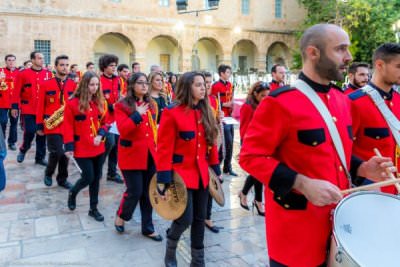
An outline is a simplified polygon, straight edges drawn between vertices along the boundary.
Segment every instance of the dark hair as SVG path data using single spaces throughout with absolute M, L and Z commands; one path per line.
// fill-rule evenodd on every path
M 369 68 L 369 64 L 362 62 L 354 62 L 349 66 L 348 73 L 355 74 L 356 74 L 357 71 L 359 67 L 362 67 L 370 69 Z
M 99 59 L 99 69 L 102 71 L 107 68 L 110 64 L 115 63 L 117 66 L 118 64 L 118 57 L 115 55 L 109 54 L 108 54 L 101 56 Z
M 30 58 L 31 60 L 35 59 L 37 54 L 41 54 L 43 52 L 38 51 L 34 51 L 30 53 Z
M 124 69 L 128 69 L 129 71 L 129 69 L 128 65 L 124 64 L 120 64 L 117 68 L 118 73 L 119 72 L 123 70 Z
M 134 87 L 137 81 L 140 77 L 144 77 L 146 78 L 146 82 L 148 82 L 148 78 L 147 78 L 146 74 L 142 73 L 143 72 L 139 72 L 131 75 L 128 81 L 127 94 L 124 98 L 120 100 L 124 105 L 127 109 L 129 109 L 132 114 L 136 111 L 136 103 L 138 99 L 135 95 L 134 91 Z M 156 108 L 148 92 L 144 95 L 143 100 L 144 102 L 149 103 L 151 109 L 152 109 Z
M 31 63 L 31 60 L 28 60 L 23 63 L 24 66 L 29 63 Z
M 283 65 L 279 64 L 274 64 L 271 69 L 271 73 L 276 73 L 277 72 L 277 68 L 279 67 L 283 67 Z
M 213 77 L 213 75 L 209 72 L 203 72 L 204 77 Z
M 12 57 L 16 59 L 16 56 L 12 54 L 8 54 L 5 56 L 5 60 L 6 62 L 8 58 Z
M 100 79 L 99 77 L 96 73 L 89 71 L 82 76 L 82 78 L 79 83 L 77 88 L 74 92 L 71 98 L 75 97 L 79 98 L 79 110 L 80 112 L 84 112 L 89 109 L 89 102 L 91 101 L 88 96 L 89 96 L 89 91 L 88 87 L 91 79 L 95 77 L 99 80 L 99 87 L 93 99 L 101 113 L 105 112 L 104 108 L 105 100 L 101 88 Z
M 227 69 L 231 70 L 231 67 L 229 65 L 221 64 L 218 68 L 218 74 L 220 75 L 221 73 L 225 73 Z
M 71 70 L 79 65 L 77 65 L 77 64 L 73 64 L 70 66 L 70 70 Z
M 254 83 L 249 90 L 248 93 L 246 100 L 246 104 L 247 103 L 251 105 L 253 109 L 256 109 L 259 103 L 254 93 L 258 94 L 262 92 L 263 91 L 270 90 L 269 84 L 265 82 L 261 81 L 257 81 L 259 82 Z
M 60 55 L 56 57 L 54 65 L 57 66 L 58 66 L 59 61 L 62 60 L 69 60 L 69 57 L 66 55 Z
M 390 62 L 394 55 L 400 55 L 400 44 L 394 43 L 386 43 L 384 44 L 383 44 L 376 49 L 373 55 L 373 59 L 372 60 L 374 64 L 378 59 L 382 60 L 386 63 Z
M 199 101 L 198 105 L 201 112 L 201 119 L 205 132 L 205 137 L 208 145 L 211 146 L 215 144 L 217 137 L 218 133 L 218 129 L 215 117 L 213 112 L 211 109 L 207 95 L 203 99 Z M 204 75 L 200 72 L 192 71 L 194 72 L 187 72 L 180 76 L 179 80 L 177 84 L 176 93 L 176 97 L 175 101 L 179 104 L 187 106 L 189 108 L 193 107 L 193 100 L 192 85 L 196 76 L 201 76 L 205 80 Z
M 132 66 L 132 70 L 134 67 L 134 66 L 139 65 L 141 64 L 137 62 L 133 62 L 131 66 Z
M 94 63 L 90 61 L 86 63 L 86 67 L 88 70 L 89 66 L 94 65 Z

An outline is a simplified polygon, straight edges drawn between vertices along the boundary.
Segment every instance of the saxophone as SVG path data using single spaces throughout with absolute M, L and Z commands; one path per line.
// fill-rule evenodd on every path
M 63 122 L 64 114 L 64 110 L 65 106 L 63 105 L 57 110 L 47 119 L 44 120 L 44 123 L 47 129 L 51 130 L 55 128 Z

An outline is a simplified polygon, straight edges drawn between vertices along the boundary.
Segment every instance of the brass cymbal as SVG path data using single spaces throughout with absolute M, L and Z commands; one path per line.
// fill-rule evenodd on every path
M 157 179 L 156 174 L 152 177 L 149 188 L 149 195 L 150 201 L 152 206 L 159 215 L 163 218 L 167 220 L 174 220 L 178 218 L 182 215 L 186 208 L 187 204 L 187 190 L 185 185 L 182 179 L 178 173 L 174 171 L 173 176 L 173 180 L 171 184 L 166 193 L 168 199 L 163 201 L 157 191 Z
M 223 207 L 225 203 L 225 199 L 224 194 L 221 183 L 218 178 L 213 169 L 209 168 L 209 174 L 210 178 L 209 183 L 209 191 L 211 195 L 219 206 Z

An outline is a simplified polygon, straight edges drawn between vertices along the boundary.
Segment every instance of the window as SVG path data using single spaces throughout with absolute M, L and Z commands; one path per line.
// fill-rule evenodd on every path
M 44 63 L 46 64 L 50 64 L 51 60 L 51 41 L 49 40 L 34 40 L 34 50 L 37 51 L 41 52 L 44 56 Z
M 209 9 L 209 7 L 208 0 L 204 0 L 204 7 L 205 9 Z
M 275 0 L 275 18 L 282 18 L 282 0 Z
M 241 3 L 241 11 L 243 15 L 249 15 L 249 1 L 251 0 L 242 0 Z
M 168 71 L 170 71 L 170 55 L 168 54 L 160 54 L 160 65 L 165 72 Z
M 169 0 L 159 0 L 159 5 L 161 6 L 168 7 L 169 5 Z

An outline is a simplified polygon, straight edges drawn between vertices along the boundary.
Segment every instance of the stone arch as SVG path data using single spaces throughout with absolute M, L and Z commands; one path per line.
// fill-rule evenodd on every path
M 162 66 L 163 71 L 171 71 L 176 73 L 182 70 L 182 48 L 180 44 L 177 39 L 171 36 L 167 35 L 157 35 L 151 39 L 147 45 L 145 56 L 146 64 L 149 71 L 151 66 L 155 64 Z
M 270 72 L 271 69 L 274 64 L 280 64 L 285 66 L 288 67 L 290 59 L 290 51 L 287 45 L 283 42 L 278 41 L 273 43 L 269 46 L 269 47 L 267 51 L 266 60 L 266 64 L 267 72 Z
M 192 53 L 192 70 L 203 70 L 212 72 L 216 72 L 219 64 L 221 63 L 223 55 L 223 50 L 221 45 L 215 38 L 207 37 L 203 37 L 198 39 L 193 46 Z
M 241 39 L 235 43 L 232 49 L 232 67 L 233 71 L 240 73 L 257 72 L 257 62 L 258 50 L 256 44 L 252 40 L 246 39 Z

